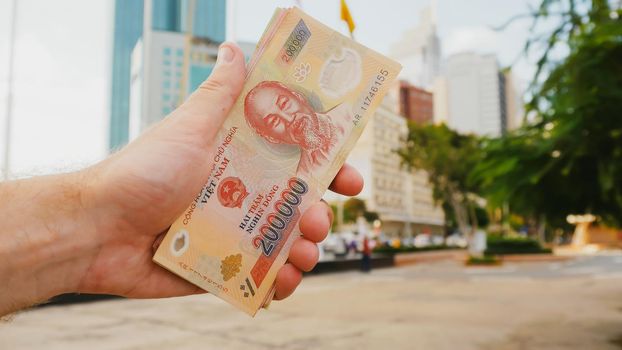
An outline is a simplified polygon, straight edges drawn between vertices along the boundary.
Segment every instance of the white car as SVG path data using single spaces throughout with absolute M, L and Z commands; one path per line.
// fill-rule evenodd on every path
M 439 246 L 444 244 L 444 239 L 442 236 L 438 235 L 433 235 L 431 239 L 434 246 Z
M 464 248 L 467 247 L 468 243 L 466 239 L 460 234 L 456 233 L 454 233 L 446 238 L 444 243 L 448 246 Z
M 420 248 L 427 247 L 432 245 L 432 240 L 431 235 L 426 233 L 421 233 L 423 234 L 418 234 L 414 239 L 413 245 L 418 248 Z
M 333 253 L 337 255 L 344 254 L 346 253 L 346 247 L 344 242 L 344 238 L 339 234 L 330 233 L 326 238 L 326 239 L 319 244 L 325 252 L 329 252 Z

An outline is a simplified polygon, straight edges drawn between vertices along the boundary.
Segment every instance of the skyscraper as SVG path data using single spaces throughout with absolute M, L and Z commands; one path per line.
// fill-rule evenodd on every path
M 451 55 L 445 63 L 445 71 L 441 82 L 437 82 L 434 93 L 434 104 L 439 113 L 434 113 L 437 121 L 442 120 L 450 127 L 462 133 L 473 133 L 481 135 L 498 136 L 507 130 L 506 80 L 499 67 L 496 56 L 491 54 L 484 55 L 468 52 Z M 441 106 L 446 103 L 446 107 Z
M 151 125 L 162 119 L 180 105 L 185 98 L 194 90 L 210 75 L 216 60 L 218 44 L 208 40 L 194 37 L 188 38 L 185 34 L 177 32 L 155 30 L 146 32 L 144 36 L 140 38 L 132 54 L 131 65 L 130 93 L 129 140 L 133 139 Z
M 181 37 L 185 37 L 184 33 L 192 26 L 191 37 L 199 38 L 216 46 L 225 39 L 226 25 L 226 0 L 116 0 L 115 7 L 113 57 L 109 148 L 114 149 L 121 146 L 129 140 L 130 114 L 130 89 L 133 83 L 131 79 L 132 59 L 133 52 L 138 43 L 142 40 L 141 49 L 149 49 L 150 40 L 145 39 L 153 33 L 176 33 Z M 140 57 L 148 58 L 147 52 L 141 52 Z M 209 74 L 209 70 L 205 69 L 196 73 Z M 134 57 L 140 55 L 135 52 Z M 148 84 L 141 87 L 147 88 Z
M 109 149 L 114 149 L 126 143 L 128 139 L 129 131 L 129 123 L 130 67 L 130 59 L 131 53 L 138 39 L 141 37 L 143 28 L 143 4 L 144 0 L 115 0 L 114 23 L 112 72 L 109 132 Z
M 401 79 L 406 80 L 410 83 L 428 90 L 432 87 L 435 77 L 440 73 L 441 50 L 440 41 L 436 31 L 436 4 L 434 0 L 420 14 L 419 23 L 417 27 L 405 32 L 400 40 L 392 45 L 390 50 L 391 56 L 400 62 L 403 66 L 400 76 Z
M 521 89 L 511 70 L 509 69 L 502 73 L 505 79 L 505 96 L 507 115 L 507 130 L 510 131 L 517 129 L 522 125 L 523 121 L 524 113 Z

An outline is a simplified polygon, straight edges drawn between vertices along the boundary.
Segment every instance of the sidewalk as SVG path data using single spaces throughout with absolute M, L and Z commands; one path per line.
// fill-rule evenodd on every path
M 468 268 L 454 261 L 447 261 L 376 270 L 369 274 L 350 272 L 307 277 L 297 292 L 288 300 L 272 303 L 270 310 L 262 310 L 254 320 L 210 295 L 160 300 L 118 300 L 36 309 L 18 314 L 11 323 L 0 325 L 0 349 L 90 349 L 310 349 L 445 349 L 449 350 L 580 349 L 620 349 L 619 342 L 622 336 L 622 275 L 616 272 L 619 256 L 604 260 L 582 260 L 569 263 L 545 263 L 519 264 L 489 271 Z M 536 268 L 556 275 L 528 277 Z

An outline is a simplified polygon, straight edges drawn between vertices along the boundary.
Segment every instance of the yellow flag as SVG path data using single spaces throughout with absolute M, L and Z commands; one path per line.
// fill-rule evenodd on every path
M 355 28 L 355 24 L 353 20 L 345 0 L 341 0 L 341 19 L 347 23 L 349 30 L 350 33 L 354 33 L 353 32 Z

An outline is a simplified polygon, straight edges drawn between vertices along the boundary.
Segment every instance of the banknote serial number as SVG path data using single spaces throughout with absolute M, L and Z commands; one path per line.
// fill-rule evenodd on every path
M 362 120 L 364 112 L 367 111 L 376 95 L 380 90 L 380 89 L 385 82 L 389 74 L 389 71 L 385 69 L 380 69 L 374 80 L 371 83 L 367 92 L 362 100 L 360 107 L 360 112 L 355 114 L 353 121 L 353 125 L 358 125 L 361 120 Z
M 284 233 L 292 219 L 295 215 L 297 211 L 297 207 L 301 204 L 303 195 L 308 192 L 308 187 L 307 183 L 299 178 L 290 178 L 286 189 L 282 191 L 279 200 L 276 201 L 273 207 L 274 211 L 266 218 L 266 223 L 261 226 L 259 230 L 259 234 L 252 241 L 255 248 L 260 249 L 265 256 L 269 257 L 273 252 L 282 238 Z
M 301 19 L 293 30 L 280 51 L 279 55 L 281 62 L 287 65 L 291 64 L 296 58 L 308 40 L 311 35 L 311 32 L 307 26 L 302 19 Z

